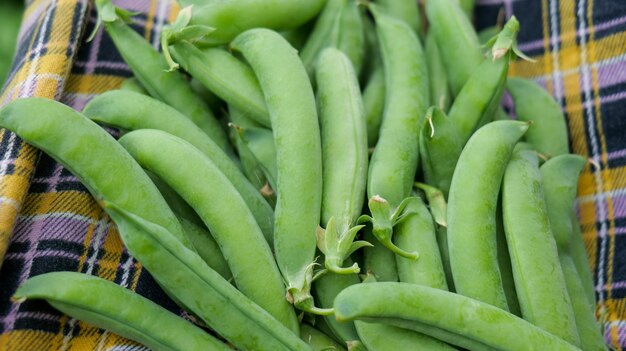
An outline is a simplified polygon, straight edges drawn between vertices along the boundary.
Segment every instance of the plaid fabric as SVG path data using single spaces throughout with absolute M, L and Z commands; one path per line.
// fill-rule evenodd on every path
M 46 155 L 24 143 L 12 133 L 3 130 L 0 135 L 0 255 L 4 253 L 9 236 L 13 232 L 0 274 L 0 350 L 23 351 L 42 350 L 148 350 L 142 346 L 113 334 L 65 316 L 40 301 L 28 301 L 22 304 L 14 304 L 9 299 L 19 284 L 29 277 L 52 271 L 76 271 L 96 275 L 136 291 L 175 312 L 181 312 L 124 248 L 116 230 L 109 219 L 77 179 L 70 172 Z M 101 29 L 90 44 L 84 40 L 93 29 L 96 21 L 95 8 L 86 0 L 35 0 L 27 6 L 14 67 L 0 99 L 2 105 L 19 97 L 36 96 L 57 99 L 80 111 L 90 98 L 105 91 L 117 88 L 131 73 L 108 38 Z M 146 0 L 129 2 L 125 7 L 143 14 L 137 17 L 136 28 L 157 47 L 157 32 L 176 10 L 169 1 Z
M 606 340 L 621 351 L 626 345 L 626 226 L 626 1 L 617 0 L 477 0 L 477 27 L 481 28 L 493 24 L 502 10 L 507 18 L 514 14 L 521 22 L 520 48 L 535 59 L 536 63 L 518 62 L 511 67 L 510 74 L 534 79 L 547 88 L 562 106 L 567 116 L 572 149 L 574 153 L 588 156 L 594 166 L 586 167 L 580 179 L 578 206 L 586 246 L 595 277 L 598 315 L 603 320 Z
M 622 238 L 626 230 L 626 140 L 623 130 L 626 125 L 626 4 L 623 0 L 477 0 L 477 26 L 481 28 L 494 23 L 502 7 L 507 17 L 515 13 L 522 25 L 520 47 L 539 62 L 532 64 L 520 62 L 512 65 L 511 74 L 535 79 L 552 92 L 567 113 L 573 151 L 588 156 L 600 167 L 586 169 L 580 181 L 579 211 L 584 231 L 584 237 L 597 282 L 598 312 L 604 319 L 606 338 L 619 350 L 626 346 L 626 239 Z M 142 346 L 58 313 L 43 302 L 11 303 L 10 298 L 19 284 L 28 277 L 51 271 L 77 271 L 97 275 L 134 290 L 173 311 L 181 313 L 136 261 L 128 255 L 110 221 L 75 177 L 53 160 L 25 144 L 11 132 L 1 131 L 0 136 L 0 256 L 7 250 L 0 272 L 0 350 L 146 350 Z M 92 43 L 85 43 L 84 37 L 94 28 L 95 14 L 86 0 L 32 0 L 26 10 L 13 72 L 0 98 L 0 106 L 18 97 L 39 96 L 57 99 L 79 110 L 95 95 L 117 87 L 130 72 L 115 50 L 109 38 L 100 30 Z M 177 9 L 172 0 L 125 1 L 124 7 L 141 13 L 136 20 L 136 29 L 157 48 L 160 29 Z

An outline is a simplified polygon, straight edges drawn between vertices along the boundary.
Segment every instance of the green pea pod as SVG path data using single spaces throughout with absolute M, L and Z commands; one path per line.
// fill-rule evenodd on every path
M 492 60 L 485 60 L 476 68 L 454 100 L 449 115 L 457 128 L 463 145 L 467 142 L 476 129 L 493 120 L 493 116 L 500 105 L 509 68 L 509 61 L 513 56 L 513 48 L 519 29 L 519 23 L 516 18 L 512 17 L 495 39 L 496 41 L 502 38 L 512 38 L 511 46 L 495 46 L 499 43 L 494 44 L 494 52 L 498 52 L 500 56 L 494 54 Z
M 126 130 L 151 129 L 158 129 L 179 137 L 189 142 L 206 155 L 229 179 L 246 202 L 269 243 L 272 243 L 273 223 L 273 212 L 271 207 L 252 184 L 245 177 L 235 163 L 209 138 L 196 126 L 174 109 L 160 102 L 145 96 L 129 92 L 111 91 L 100 95 L 95 98 L 84 108 L 83 113 L 94 121 Z
M 151 274 L 160 285 L 177 299 L 182 305 L 219 334 L 239 349 L 244 350 L 310 350 L 306 344 L 297 337 L 299 329 L 295 332 L 287 328 L 263 309 L 250 300 L 213 270 L 196 254 L 187 249 L 171 237 L 164 228 L 147 221 L 111 203 L 104 203 L 116 224 L 124 242 L 130 252 Z
M 137 78 L 133 77 L 126 79 L 122 84 L 119 90 L 130 91 L 144 95 L 149 95 L 145 88 L 143 87 Z
M 0 109 L 0 126 L 14 132 L 28 143 L 42 150 L 69 169 L 86 187 L 96 200 L 114 201 L 144 218 L 164 227 L 188 247 L 192 247 L 175 215 L 168 206 L 159 191 L 143 170 L 114 138 L 99 126 L 78 112 L 56 101 L 38 98 L 28 98 L 13 101 Z M 114 169 L 116 176 L 112 178 L 110 170 Z
M 313 284 L 313 292 L 316 299 L 322 308 L 332 308 L 333 302 L 336 296 L 344 289 L 352 285 L 359 284 L 360 280 L 356 274 L 338 274 L 330 272 L 319 277 Z M 333 315 L 329 316 L 323 316 L 327 326 L 335 337 L 340 340 L 346 342 L 353 340 L 358 340 L 358 336 L 353 322 L 338 322 Z M 349 258 L 345 261 L 348 263 L 352 262 Z
M 422 128 L 419 138 L 420 152 L 425 181 L 429 184 L 433 185 L 441 190 L 447 199 L 455 168 L 463 147 L 457 128 L 449 117 L 446 116 L 444 112 L 437 108 L 431 107 L 426 113 L 425 119 L 422 123 Z
M 436 233 L 438 246 L 440 251 L 440 255 L 446 277 L 446 281 L 448 286 L 448 290 L 455 292 L 456 290 L 454 284 L 450 262 L 450 257 L 448 245 L 447 228 L 445 227 L 439 226 Z
M 297 308 L 318 313 L 327 313 L 331 311 L 320 311 L 315 308 L 310 293 L 310 288 L 313 278 L 314 258 L 316 247 L 316 231 L 320 221 L 322 185 L 322 167 L 320 134 L 314 94 L 305 68 L 297 53 L 278 33 L 265 29 L 254 29 L 241 34 L 231 44 L 232 48 L 241 53 L 256 74 L 262 88 L 270 114 L 275 142 L 278 175 L 277 180 L 277 203 L 275 212 L 274 247 L 277 261 L 287 285 L 288 298 Z
M 426 1 L 426 10 L 430 25 L 430 29 L 433 33 L 435 40 L 440 51 L 442 61 L 448 73 L 448 79 L 453 97 L 458 95 L 461 90 L 474 71 L 484 60 L 479 41 L 475 31 L 469 19 L 463 11 L 456 0 L 438 0 L 436 1 Z
M 196 95 L 200 96 L 207 104 L 212 111 L 220 111 L 222 108 L 222 101 L 212 92 L 205 87 L 198 79 L 192 78 L 190 84 L 192 88 Z
M 568 128 L 567 130 L 566 120 L 561 108 L 551 95 L 533 81 L 521 78 L 509 78 L 507 82 L 507 87 L 515 103 L 515 108 L 517 116 L 519 120 L 533 122 L 525 138 L 537 151 L 549 157 L 556 156 L 569 153 Z
M 560 262 L 567 285 L 568 295 L 570 297 L 575 317 L 577 330 L 580 336 L 582 350 L 607 351 L 608 349 L 601 330 L 600 326 L 596 320 L 595 313 L 595 303 L 589 303 L 586 293 L 573 260 L 570 255 L 559 255 Z
M 349 0 L 327 0 L 315 23 L 315 25 L 311 32 L 307 41 L 300 52 L 300 57 L 310 77 L 314 78 L 314 72 L 318 56 L 323 49 L 328 46 L 329 39 L 333 34 L 335 24 L 339 22 L 342 10 Z
M 448 229 L 447 233 L 451 267 L 456 291 L 461 294 L 506 310 L 507 302 L 503 288 L 496 253 L 496 211 L 500 185 L 510 156 L 516 143 L 528 128 L 528 123 L 515 121 L 496 121 L 488 124 L 477 131 L 463 149 L 453 176 L 448 203 Z
M 71 316 L 138 342 L 156 351 L 231 350 L 228 346 L 200 328 L 149 300 L 112 282 L 94 276 L 73 272 L 52 272 L 33 277 L 24 282 L 12 298 L 20 302 L 29 299 L 44 299 L 55 308 Z
M 363 91 L 363 101 L 367 126 L 368 146 L 372 148 L 375 147 L 379 137 L 379 133 L 382 122 L 385 100 L 385 81 L 383 69 L 380 65 L 374 71 Z
M 384 11 L 391 16 L 395 17 L 404 21 L 416 34 L 420 34 L 421 30 L 421 19 L 419 11 L 418 2 L 411 0 L 377 0 L 377 2 Z
M 304 46 L 314 25 L 315 20 L 311 20 L 301 26 L 293 29 L 288 30 L 280 31 L 280 34 L 296 49 L 300 51 Z
M 373 19 L 365 15 L 363 17 L 363 26 L 365 42 L 365 55 L 362 69 L 359 76 L 361 86 L 365 86 L 365 83 L 372 78 L 376 70 L 381 70 L 381 55 L 377 36 L 375 26 L 373 22 Z
M 578 219 L 576 214 L 572 214 L 572 218 L 573 236 L 570 247 L 572 256 L 587 296 L 590 303 L 596 304 L 596 294 L 593 273 L 590 266 L 589 257 L 584 243 L 583 236 Z
M 396 226 L 394 238 L 396 245 L 407 251 L 415 251 L 419 250 L 420 254 L 419 260 L 412 260 L 402 257 L 396 256 L 396 263 L 398 271 L 399 279 L 402 282 L 424 285 L 446 290 L 448 289 L 444 270 L 437 242 L 434 223 L 430 213 L 420 198 L 413 197 L 408 205 L 406 209 L 409 214 Z
M 245 130 L 249 128 L 257 128 L 258 125 L 242 113 L 230 105 L 228 108 L 228 117 L 230 121 L 229 126 L 231 129 L 231 137 L 234 141 L 242 166 L 243 172 L 250 182 L 256 189 L 260 189 L 261 194 L 266 195 L 263 189 L 267 186 L 269 182 L 261 164 L 254 154 L 248 146 L 244 134 Z
M 593 280 L 579 225 L 576 218 L 572 213 L 577 193 L 579 175 L 586 163 L 586 161 L 582 156 L 567 154 L 554 157 L 549 160 L 540 168 L 542 176 L 548 213 L 560 254 L 571 255 L 575 263 L 590 303 L 595 304 L 595 292 Z
M 445 112 L 447 112 L 452 102 L 450 91 L 448 84 L 448 73 L 441 60 L 441 55 L 432 31 L 429 31 L 426 37 L 425 44 L 425 51 L 427 60 L 429 77 L 430 91 L 430 105 L 439 107 L 441 109 Z
M 232 154 L 232 149 L 225 134 L 218 121 L 200 97 L 196 95 L 182 74 L 177 72 L 167 72 L 168 65 L 162 55 L 155 50 L 148 42 L 123 21 L 120 15 L 112 18 L 103 18 L 102 12 L 109 13 L 112 6 L 110 0 L 96 0 L 99 11 L 99 15 L 103 22 L 106 30 L 116 47 L 139 81 L 145 88 L 151 96 L 170 105 L 189 118 L 208 135 L 221 148 L 228 153 Z
M 383 323 L 426 333 L 451 344 L 472 350 L 496 350 L 519 351 L 533 350 L 574 351 L 580 350 L 563 340 L 501 309 L 461 295 L 415 284 L 397 283 L 371 283 L 352 286 L 339 293 L 334 303 L 337 320 L 362 320 L 366 322 Z
M 403 251 L 393 244 L 391 239 L 394 226 L 401 218 L 405 200 L 410 194 L 419 161 L 418 139 L 420 131 L 420 118 L 424 114 L 429 99 L 428 78 L 425 57 L 419 40 L 416 35 L 404 22 L 380 12 L 375 5 L 369 4 L 370 8 L 375 18 L 384 65 L 386 93 L 385 110 L 379 138 L 371 160 L 368 176 L 368 185 L 369 207 L 372 217 L 362 216 L 358 222 L 372 222 L 374 235 L 385 247 L 402 256 L 415 259 L 416 253 Z
M 335 47 L 345 53 L 350 60 L 357 75 L 360 73 L 363 63 L 365 52 L 365 42 L 363 16 L 359 8 L 356 0 L 348 0 L 343 6 L 340 17 L 335 24 L 331 38 L 330 47 Z
M 230 42 L 241 33 L 254 28 L 268 28 L 276 30 L 285 30 L 299 27 L 317 15 L 325 4 L 325 0 L 240 0 L 236 1 L 221 1 L 194 8 L 190 25 L 201 25 L 215 28 L 214 32 L 197 42 L 201 45 L 218 46 Z
M 342 267 L 344 260 L 354 251 L 369 244 L 363 241 L 354 241 L 356 234 L 363 227 L 354 225 L 361 212 L 365 195 L 368 155 L 366 128 L 363 105 L 356 74 L 347 56 L 336 48 L 326 48 L 320 55 L 316 71 L 321 130 L 323 168 L 323 187 L 321 221 L 326 224 L 324 230 L 318 230 L 318 247 L 325 256 L 325 267 L 330 271 L 341 274 L 359 273 L 358 264 L 346 268 Z
M 232 184 L 216 166 L 198 150 L 186 141 L 161 131 L 153 130 L 137 130 L 124 135 L 119 141 L 144 168 L 154 173 L 179 194 L 197 213 L 213 235 L 229 265 L 236 285 L 243 293 L 297 334 L 297 319 L 293 309 L 283 297 L 283 283 L 269 246 L 249 209 Z M 196 179 L 203 179 L 203 187 L 196 186 Z M 259 280 L 258 276 L 263 276 L 264 280 Z
M 521 150 L 513 153 L 505 172 L 502 189 L 502 207 L 506 238 L 511 260 L 517 295 L 523 318 L 546 331 L 563 339 L 576 346 L 580 346 L 580 338 L 577 331 L 574 314 L 559 259 L 556 243 L 551 229 L 542 186 L 537 157 L 534 152 Z
M 185 40 L 171 46 L 172 55 L 182 68 L 228 104 L 236 108 L 258 123 L 266 127 L 270 127 L 269 116 L 260 86 L 252 70 L 225 50 L 220 48 L 212 48 L 200 49 Z
M 344 350 L 345 351 L 345 347 L 335 341 L 331 338 L 314 328 L 306 324 L 302 324 L 301 327 L 300 337 L 310 346 L 313 351 L 324 351 L 335 350 L 340 351 Z

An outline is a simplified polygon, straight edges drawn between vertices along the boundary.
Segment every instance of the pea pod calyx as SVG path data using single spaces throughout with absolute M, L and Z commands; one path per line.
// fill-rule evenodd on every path
M 320 250 L 325 256 L 325 268 L 332 272 L 339 274 L 357 274 L 360 270 L 359 265 L 356 263 L 349 267 L 341 267 L 344 261 L 353 253 L 357 250 L 363 247 L 374 246 L 366 241 L 354 241 L 357 234 L 365 225 L 358 225 L 348 229 L 344 233 L 339 233 L 334 217 L 331 217 L 327 224 L 326 229 L 318 228 L 317 235 L 317 245 Z
M 408 252 L 396 246 L 392 241 L 393 227 L 402 221 L 408 215 L 412 213 L 404 210 L 413 197 L 405 198 L 396 209 L 392 209 L 388 201 L 380 196 L 376 195 L 371 197 L 368 204 L 372 216 L 363 215 L 356 221 L 360 224 L 369 222 L 373 225 L 372 233 L 381 244 L 396 254 L 406 258 L 415 260 L 419 258 L 419 252 Z

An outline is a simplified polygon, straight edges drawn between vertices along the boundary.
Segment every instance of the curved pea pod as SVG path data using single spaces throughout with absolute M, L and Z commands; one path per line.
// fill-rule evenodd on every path
M 582 156 L 566 154 L 549 159 L 540 169 L 545 193 L 544 193 L 551 225 L 560 253 L 571 255 L 575 263 L 590 303 L 595 304 L 595 292 L 593 279 L 578 222 L 573 212 L 577 193 L 579 176 L 587 162 Z
M 372 216 L 362 216 L 358 222 L 371 222 L 373 226 L 373 234 L 385 247 L 402 256 L 415 259 L 418 255 L 414 252 L 405 252 L 394 245 L 391 239 L 394 225 L 401 219 L 405 204 L 404 199 L 409 196 L 419 161 L 419 147 L 420 119 L 424 114 L 429 98 L 428 77 L 425 57 L 419 40 L 416 35 L 404 22 L 380 12 L 374 4 L 368 5 L 375 18 L 383 58 L 386 92 L 385 110 L 379 139 L 371 159 L 368 176 L 368 186 L 369 208 Z
M 371 228 L 365 227 L 364 232 L 363 239 L 368 242 L 372 243 L 374 247 L 365 247 L 363 251 L 365 271 L 373 275 L 377 281 L 386 281 L 395 282 L 399 281 L 395 257 L 395 254 L 379 243 L 371 232 Z
M 217 46 L 231 42 L 235 37 L 249 29 L 258 28 L 269 28 L 275 30 L 285 30 L 299 27 L 317 15 L 325 4 L 325 0 L 240 0 L 236 1 L 224 1 L 214 2 L 204 6 L 194 7 L 190 25 L 200 25 L 215 28 L 214 32 L 197 42 L 201 45 Z
M 571 301 L 568 295 L 565 280 L 559 259 L 556 243 L 550 226 L 536 154 L 532 151 L 516 150 L 511 157 L 504 176 L 502 191 L 502 205 L 506 239 L 511 260 L 517 295 L 523 318 L 546 331 L 563 339 L 574 345 L 580 346 L 580 338 L 577 331 Z
M 283 297 L 284 286 L 270 248 L 249 209 L 232 184 L 216 166 L 198 150 L 186 141 L 161 131 L 153 130 L 136 130 L 125 135 L 118 141 L 142 166 L 155 174 L 173 189 L 193 208 L 203 221 L 219 245 L 228 263 L 236 285 L 243 293 L 296 333 L 298 321 L 293 309 Z M 203 178 L 203 187 L 198 187 L 195 180 Z M 258 280 L 259 275 L 264 279 Z
M 273 222 L 273 211 L 271 207 L 254 186 L 247 180 L 242 172 L 232 160 L 208 137 L 195 125 L 174 109 L 154 99 L 134 93 L 117 91 L 110 91 L 98 96 L 88 103 L 83 112 L 86 116 L 99 123 L 130 131 L 141 129 L 158 129 L 179 137 L 189 142 L 206 155 L 231 181 L 250 209 L 269 243 L 272 244 Z
M 55 308 L 66 314 L 140 343 L 156 351 L 230 350 L 227 345 L 188 321 L 172 313 L 153 302 L 112 282 L 96 277 L 74 272 L 53 272 L 32 277 L 23 283 L 12 298 L 20 302 L 29 299 L 44 299 Z
M 310 77 L 313 78 L 318 56 L 323 49 L 329 45 L 330 38 L 334 35 L 336 24 L 339 23 L 342 10 L 349 0 L 327 0 L 317 19 L 313 28 L 305 44 L 299 54 L 302 61 Z
M 378 0 L 377 4 L 388 14 L 402 20 L 417 34 L 419 34 L 421 30 L 421 19 L 419 11 L 418 2 L 411 0 Z
M 306 324 L 302 324 L 301 327 L 300 337 L 310 346 L 313 351 L 326 351 L 330 350 L 345 351 L 345 347 L 333 340 L 333 339 L 314 328 Z
M 409 251 L 415 251 L 419 250 L 420 254 L 419 260 L 411 260 L 400 256 L 396 256 L 396 262 L 399 278 L 401 282 L 430 286 L 435 288 L 447 290 L 448 288 L 438 245 L 432 216 L 420 198 L 413 197 L 407 205 L 406 209 L 409 214 L 394 229 L 394 236 L 395 244 L 404 250 Z
M 188 41 L 181 41 L 172 45 L 171 50 L 173 58 L 180 64 L 182 68 L 220 98 L 258 123 L 266 127 L 270 127 L 269 115 L 261 89 L 254 73 L 246 64 L 240 61 L 222 48 L 210 48 L 200 49 Z
M 226 152 L 232 154 L 232 150 L 224 131 L 215 117 L 202 99 L 194 93 L 192 88 L 180 72 L 167 72 L 168 64 L 162 55 L 158 52 L 142 37 L 123 21 L 129 20 L 125 11 L 113 7 L 110 0 L 99 0 L 95 2 L 98 7 L 99 18 L 104 24 L 106 31 L 113 41 L 117 49 L 136 77 L 151 96 L 170 105 L 189 118 Z
M 243 127 L 241 136 L 251 152 L 258 161 L 272 189 L 276 189 L 277 179 L 276 150 L 274 145 L 274 141 L 272 131 L 264 128 L 250 127 Z
M 429 31 L 426 36 L 425 45 L 425 50 L 428 67 L 430 91 L 430 105 L 440 107 L 444 112 L 448 110 L 452 102 L 450 91 L 448 84 L 448 74 L 441 60 L 441 55 L 432 31 Z
M 318 230 L 318 248 L 325 254 L 325 267 L 333 272 L 343 274 L 358 273 L 360 270 L 357 264 L 346 268 L 342 267 L 344 260 L 356 250 L 369 244 L 362 241 L 354 242 L 356 234 L 363 227 L 354 225 L 362 210 L 366 186 L 368 154 L 366 128 L 362 100 L 356 74 L 347 56 L 337 49 L 327 48 L 321 53 L 316 71 L 318 90 L 318 103 L 320 112 L 323 170 L 323 187 L 321 221 L 326 224 L 325 230 Z
M 463 11 L 456 0 L 438 0 L 436 1 L 426 1 L 426 10 L 430 25 L 430 31 L 432 31 L 441 55 L 442 60 L 448 73 L 448 78 L 453 96 L 457 96 L 474 71 L 484 60 L 481 50 L 481 46 L 475 31 L 469 19 Z
M 277 196 L 274 231 L 274 246 L 276 258 L 287 286 L 287 297 L 297 308 L 318 313 L 328 313 L 331 311 L 320 311 L 315 308 L 309 289 L 313 279 L 314 258 L 316 247 L 316 231 L 320 221 L 322 190 L 322 173 L 321 146 L 318 117 L 313 90 L 305 68 L 296 51 L 278 34 L 266 29 L 254 29 L 241 34 L 231 44 L 232 48 L 242 54 L 256 74 L 264 94 L 270 115 L 275 143 L 278 175 L 276 188 Z
M 477 131 L 463 149 L 453 176 L 448 203 L 448 229 L 447 233 L 451 267 L 456 291 L 461 294 L 506 310 L 507 303 L 502 284 L 496 253 L 496 211 L 500 185 L 509 159 L 517 142 L 528 128 L 528 123 L 515 121 L 496 121 L 488 124 Z
M 363 91 L 363 101 L 367 128 L 368 146 L 372 148 L 375 147 L 379 137 L 379 133 L 382 122 L 385 100 L 385 88 L 384 73 L 382 67 L 378 66 L 374 71 Z
M 240 350 L 310 350 L 306 344 L 298 338 L 297 334 L 287 328 L 263 309 L 250 300 L 217 273 L 208 267 L 200 257 L 172 239 L 164 228 L 143 219 L 111 203 L 104 203 L 117 226 L 124 242 L 131 253 L 150 273 L 160 285 L 180 302 L 184 308 L 191 312 Z
M 397 283 L 372 283 L 352 286 L 341 292 L 335 300 L 335 313 L 338 320 L 361 320 L 365 322 L 383 323 L 421 332 L 451 344 L 472 350 L 499 350 L 522 351 L 534 350 L 579 351 L 576 347 L 501 309 L 461 295 L 415 284 Z
M 512 261 L 510 255 L 505 233 L 502 206 L 502 196 L 499 197 L 496 216 L 496 237 L 497 255 L 502 283 L 508 306 L 508 311 L 517 316 L 522 317 L 522 314 L 519 303 L 513 275 Z M 515 150 L 521 150 L 523 149 L 518 141 L 518 143 Z
M 443 193 L 446 198 L 449 192 L 455 168 L 463 147 L 457 128 L 452 120 L 446 116 L 444 112 L 437 108 L 431 107 L 426 113 L 419 138 L 421 161 L 425 181 L 440 189 Z
M 14 132 L 28 143 L 42 150 L 69 169 L 86 187 L 95 199 L 100 200 L 115 201 L 143 218 L 154 222 L 168 229 L 174 236 L 188 247 L 192 247 L 175 215 L 168 206 L 159 191 L 144 171 L 112 136 L 95 123 L 76 111 L 56 101 L 38 98 L 28 98 L 14 101 L 0 109 L 0 126 Z M 110 175 L 110 169 L 115 169 L 115 178 Z
M 520 78 L 509 78 L 507 82 L 507 88 L 514 100 L 516 113 L 519 120 L 533 122 L 525 138 L 537 151 L 549 157 L 551 157 L 569 153 L 568 131 L 565 117 L 560 106 L 548 92 L 531 80 Z
M 358 276 L 354 274 L 338 274 L 330 272 L 319 277 L 313 284 L 313 293 L 321 308 L 332 308 L 333 302 L 336 296 L 344 289 L 352 285 L 359 284 L 360 280 Z M 346 342 L 359 339 L 353 322 L 338 322 L 333 315 L 323 316 L 326 324 L 334 336 L 339 340 Z M 345 260 L 348 264 L 352 262 L 350 259 Z

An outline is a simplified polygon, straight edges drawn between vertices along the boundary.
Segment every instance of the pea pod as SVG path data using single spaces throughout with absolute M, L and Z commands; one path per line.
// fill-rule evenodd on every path
M 596 293 L 593 273 L 590 265 L 589 258 L 585 245 L 581 228 L 576 214 L 572 213 L 572 218 L 573 236 L 570 248 L 572 256 L 587 296 L 590 303 L 596 304 Z
M 432 106 L 426 113 L 419 138 L 420 148 L 420 152 L 425 181 L 440 189 L 443 193 L 446 198 L 449 192 L 453 174 L 459 157 L 463 148 L 458 129 L 450 118 L 441 110 Z
M 283 299 L 283 283 L 269 246 L 249 209 L 234 187 L 218 168 L 198 150 L 184 140 L 158 130 L 136 130 L 125 135 L 118 141 L 142 166 L 155 174 L 179 194 L 199 215 L 218 243 L 234 277 L 235 284 L 243 293 L 285 325 L 296 333 L 298 323 L 293 308 Z M 194 183 L 195 179 L 203 179 L 204 186 L 199 187 Z M 258 276 L 263 276 L 264 280 L 259 280 Z
M 272 244 L 273 220 L 273 213 L 272 209 L 256 188 L 249 182 L 231 159 L 209 138 L 196 126 L 171 107 L 145 96 L 128 92 L 112 91 L 100 95 L 92 100 L 84 109 L 83 113 L 88 117 L 97 122 L 130 131 L 140 129 L 158 129 L 179 137 L 189 142 L 205 154 L 229 179 L 246 202 L 269 243 Z
M 496 350 L 519 351 L 534 350 L 575 351 L 580 349 L 501 309 L 461 295 L 415 284 L 397 283 L 372 283 L 352 286 L 341 292 L 335 300 L 335 312 L 338 320 L 362 320 L 366 322 L 383 323 L 426 333 L 451 344 L 472 350 Z
M 435 40 L 440 51 L 441 57 L 447 72 L 451 90 L 453 96 L 457 96 L 474 71 L 483 61 L 483 57 L 477 35 L 469 19 L 463 11 L 456 0 L 425 1 L 427 15 L 430 25 L 430 29 L 433 33 Z
M 395 254 L 379 243 L 371 232 L 371 228 L 365 228 L 363 239 L 373 244 L 373 247 L 367 247 L 363 249 L 364 259 L 365 271 L 374 276 L 377 281 L 386 281 L 395 282 L 399 281 L 396 263 Z
M 323 169 L 323 188 L 321 220 L 325 225 L 325 230 L 318 230 L 318 248 L 325 254 L 325 267 L 330 271 L 341 274 L 359 273 L 360 269 L 357 264 L 346 268 L 342 267 L 344 260 L 354 251 L 369 244 L 363 241 L 354 241 L 356 234 L 363 227 L 354 225 L 362 209 L 365 195 L 368 156 L 366 128 L 362 101 L 356 74 L 347 56 L 337 49 L 327 47 L 321 54 L 316 72 L 318 89 L 318 103 L 320 111 Z
M 263 309 L 250 300 L 213 270 L 196 254 L 187 249 L 171 237 L 164 228 L 147 221 L 111 203 L 104 204 L 117 226 L 124 242 L 131 253 L 151 274 L 162 287 L 171 294 L 188 310 L 240 350 L 310 350 L 306 344 L 298 338 L 297 334 L 287 328 Z
M 506 239 L 510 255 L 517 294 L 523 318 L 546 331 L 563 339 L 576 346 L 580 346 L 580 338 L 576 329 L 575 319 L 559 259 L 557 247 L 551 228 L 543 192 L 537 157 L 534 152 L 521 150 L 513 153 L 506 170 L 502 188 L 502 205 Z
M 496 216 L 496 236 L 497 256 L 502 283 L 508 306 L 508 311 L 517 316 L 522 317 L 522 313 L 520 307 L 514 280 L 511 256 L 510 257 L 504 226 L 502 206 L 502 196 L 499 197 Z M 518 141 L 515 150 L 523 150 Z
M 232 153 L 232 149 L 229 144 L 227 138 L 218 121 L 200 97 L 196 95 L 181 73 L 173 72 L 166 72 L 168 66 L 164 58 L 143 38 L 129 26 L 123 22 L 128 16 L 124 11 L 113 7 L 110 0 L 96 0 L 99 13 L 99 19 L 104 22 L 104 27 L 121 55 L 132 70 L 135 76 L 151 96 L 170 105 L 189 118 L 213 140 L 221 148 L 228 153 Z
M 421 333 L 387 324 L 377 323 L 370 323 L 362 321 L 354 321 L 362 341 L 369 351 L 391 351 L 416 349 L 434 351 L 452 351 L 457 349 L 441 341 Z
M 460 6 L 470 20 L 473 18 L 474 8 L 475 4 L 475 0 L 458 0 Z
M 341 351 L 346 349 L 343 346 L 324 334 L 316 329 L 306 324 L 302 324 L 300 336 L 309 345 L 313 351 L 323 351 L 334 350 Z
M 296 28 L 305 23 L 317 15 L 325 4 L 325 0 L 240 0 L 236 1 L 220 1 L 207 4 L 193 9 L 190 25 L 201 25 L 215 28 L 215 31 L 198 42 L 201 45 L 219 46 L 230 42 L 241 33 L 254 28 L 268 28 L 276 30 L 283 30 Z
M 268 181 L 274 190 L 276 187 L 277 180 L 276 151 L 272 131 L 264 128 L 252 127 L 244 127 L 241 131 L 241 135 L 248 148 L 258 161 Z
M 120 90 L 130 91 L 142 94 L 143 95 L 148 95 L 148 93 L 138 80 L 137 78 L 133 77 L 132 77 L 125 80 L 120 88 Z
M 420 131 L 420 119 L 423 115 L 429 100 L 428 79 L 424 54 L 418 36 L 403 22 L 380 12 L 375 5 L 370 5 L 370 9 L 374 15 L 383 58 L 386 90 L 385 110 L 378 142 L 371 159 L 368 176 L 368 194 L 371 217 L 363 216 L 359 222 L 370 221 L 373 225 L 373 234 L 384 246 L 405 257 L 416 258 L 416 252 L 405 252 L 393 244 L 391 239 L 394 225 L 400 220 L 404 205 L 404 201 L 410 194 L 419 160 L 418 139 Z
M 335 24 L 331 37 L 330 47 L 334 47 L 346 54 L 352 64 L 357 75 L 360 73 L 363 63 L 365 52 L 365 42 L 363 16 L 358 6 L 358 1 L 354 0 L 349 0 L 344 3 L 339 19 Z
M 171 49 L 173 57 L 181 66 L 187 72 L 220 98 L 265 127 L 270 127 L 269 116 L 260 86 L 252 70 L 225 50 L 220 48 L 213 48 L 199 49 L 187 41 L 182 41 L 173 45 Z
M 456 290 L 459 294 L 464 295 L 506 310 L 507 302 L 503 288 L 496 255 L 496 210 L 500 185 L 510 156 L 516 143 L 528 128 L 528 123 L 515 121 L 496 121 L 488 124 L 477 131 L 463 149 L 453 176 L 448 203 L 448 229 L 447 234 L 451 268 Z
M 519 120 L 533 122 L 525 138 L 537 151 L 549 157 L 567 154 L 569 151 L 568 131 L 565 117 L 559 104 L 554 100 L 552 96 L 534 82 L 523 78 L 510 78 L 507 82 L 507 87 L 515 103 L 515 110 Z
M 313 278 L 313 265 L 316 246 L 316 231 L 320 221 L 322 185 L 321 180 L 322 175 L 321 142 L 314 94 L 304 66 L 297 53 L 279 34 L 265 29 L 254 29 L 241 34 L 231 44 L 232 48 L 241 53 L 256 74 L 262 88 L 270 114 L 275 142 L 278 175 L 277 180 L 277 203 L 275 212 L 274 243 L 276 259 L 287 285 L 288 298 L 297 308 L 318 313 L 327 313 L 331 311 L 320 311 L 315 308 L 310 292 L 310 288 Z
M 506 24 L 498 36 L 494 38 L 496 42 L 491 51 L 499 53 L 491 55 L 493 59 L 483 61 L 474 71 L 458 94 L 449 112 L 450 118 L 456 126 L 459 132 L 461 141 L 464 145 L 475 130 L 485 124 L 493 120 L 496 110 L 500 107 L 500 103 L 506 82 L 510 60 L 513 56 L 513 48 L 519 28 L 519 22 L 513 16 Z M 510 38 L 511 42 L 509 46 L 499 44 L 500 38 Z
M 38 98 L 28 98 L 14 101 L 0 109 L 0 126 L 14 132 L 28 143 L 42 150 L 69 169 L 86 187 L 95 199 L 100 200 L 114 201 L 140 216 L 162 226 L 188 247 L 192 247 L 175 215 L 170 209 L 157 188 L 143 170 L 114 138 L 96 124 L 78 112 L 56 101 Z M 111 168 L 115 170 L 116 176 L 112 177 L 110 173 Z
M 188 321 L 170 312 L 153 302 L 112 282 L 96 277 L 74 272 L 52 272 L 32 277 L 22 284 L 12 298 L 21 302 L 28 299 L 44 299 L 55 308 L 75 318 L 108 330 L 158 351 L 231 350 L 227 345 Z

